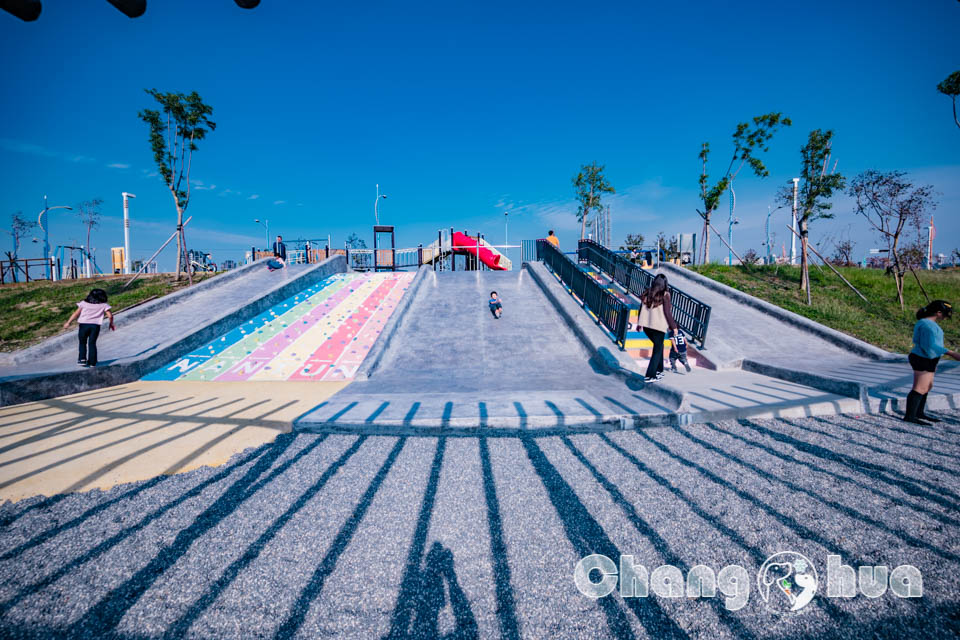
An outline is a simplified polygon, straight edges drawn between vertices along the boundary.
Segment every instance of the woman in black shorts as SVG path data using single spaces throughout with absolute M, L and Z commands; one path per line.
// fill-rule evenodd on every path
M 952 305 L 942 300 L 935 300 L 917 311 L 916 316 L 918 320 L 914 327 L 913 346 L 908 358 L 914 373 L 913 387 L 907 398 L 904 420 L 915 424 L 929 425 L 929 421 L 939 421 L 925 414 L 925 407 L 927 396 L 933 385 L 935 373 L 939 359 L 945 354 L 960 361 L 960 353 L 949 350 L 944 346 L 944 334 L 938 323 L 945 318 L 952 317 Z

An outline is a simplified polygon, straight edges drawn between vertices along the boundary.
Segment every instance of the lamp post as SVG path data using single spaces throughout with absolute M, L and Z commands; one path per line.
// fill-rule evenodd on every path
M 124 274 L 131 274 L 131 263 L 129 237 L 130 220 L 129 219 L 129 207 L 128 198 L 137 198 L 134 194 L 126 192 L 122 192 L 123 202 L 124 245 Z
M 40 213 L 38 219 L 39 226 L 43 229 L 44 235 L 44 243 L 45 275 L 48 280 L 51 279 L 50 256 L 50 251 L 48 227 L 45 223 L 49 210 L 60 209 L 72 210 L 71 206 L 60 205 L 51 207 L 47 205 L 47 197 L 45 194 L 44 199 L 44 208 Z
M 796 261 L 796 242 L 798 195 L 798 188 L 799 178 L 793 178 L 793 198 L 792 221 L 791 249 L 790 262 L 792 266 Z
M 262 221 L 258 219 L 255 219 L 254 222 L 265 226 L 265 239 L 266 241 L 265 250 L 270 250 L 269 229 L 269 221 L 267 220 Z
M 381 195 L 379 192 L 379 186 L 380 185 L 376 184 L 375 212 L 375 220 L 377 225 L 379 225 L 378 208 L 378 203 L 381 198 L 385 199 L 388 197 L 385 195 Z
M 733 256 L 732 249 L 733 239 L 732 235 L 733 231 L 733 225 L 739 222 L 734 220 L 735 198 L 735 192 L 733 188 L 733 184 L 732 180 L 729 184 L 729 201 L 730 205 L 729 209 L 728 226 L 728 265 L 732 266 Z
M 507 255 L 508 249 L 508 220 L 509 212 L 505 210 L 504 214 L 505 218 L 505 229 L 504 254 L 509 258 L 508 253 Z

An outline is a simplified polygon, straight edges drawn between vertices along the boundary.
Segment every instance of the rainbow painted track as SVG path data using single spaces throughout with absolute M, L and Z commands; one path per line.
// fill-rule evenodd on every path
M 222 381 L 350 380 L 376 340 L 413 278 L 414 273 L 384 273 L 362 274 L 351 273 L 334 275 L 296 294 L 211 342 L 145 376 L 143 380 Z

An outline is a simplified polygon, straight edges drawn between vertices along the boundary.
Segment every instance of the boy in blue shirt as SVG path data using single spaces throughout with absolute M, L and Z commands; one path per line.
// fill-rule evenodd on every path
M 669 358 L 672 372 L 679 373 L 676 364 L 678 359 L 684 366 L 687 373 L 691 373 L 691 368 L 688 362 L 687 351 L 687 346 L 685 337 L 682 331 L 678 329 L 672 333 L 671 340 L 672 345 L 669 354 Z
M 488 301 L 490 310 L 492 314 L 495 319 L 499 319 L 502 314 L 502 305 L 497 292 L 495 291 L 491 291 L 489 301 Z

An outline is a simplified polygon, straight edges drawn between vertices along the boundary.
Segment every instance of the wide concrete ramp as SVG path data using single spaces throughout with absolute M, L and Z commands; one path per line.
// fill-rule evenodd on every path
M 593 353 L 579 341 L 525 268 L 517 272 L 429 272 L 417 290 L 405 317 L 386 339 L 385 351 L 367 381 L 355 383 L 295 422 L 297 428 L 309 430 L 406 427 L 477 428 L 491 427 L 514 428 L 587 427 L 619 422 L 623 418 L 652 421 L 665 417 L 676 409 L 628 387 L 626 382 L 598 365 Z M 504 308 L 501 320 L 491 316 L 487 301 L 492 290 L 499 293 Z

